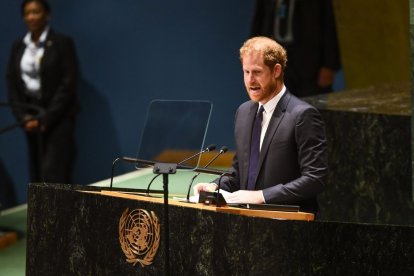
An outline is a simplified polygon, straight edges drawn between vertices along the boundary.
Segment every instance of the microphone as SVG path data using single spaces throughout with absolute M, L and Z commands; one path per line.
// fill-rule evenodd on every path
M 226 146 L 222 146 L 218 154 L 217 154 L 203 167 L 206 168 L 211 164 L 211 163 L 215 161 L 218 157 L 226 152 L 227 152 L 228 148 Z M 190 193 L 192 185 L 196 177 L 197 178 L 200 174 L 200 172 L 198 173 L 192 177 L 192 178 L 189 185 L 187 195 L 187 202 L 189 202 Z
M 203 150 L 183 160 L 178 163 L 177 165 L 180 165 L 184 163 L 189 160 L 193 159 L 193 158 L 202 154 L 206 152 L 214 151 L 216 149 L 216 145 L 215 144 L 211 144 L 208 146 Z
M 206 148 L 199 152 L 179 162 L 177 165 L 180 165 L 186 162 L 187 161 L 192 159 L 206 152 L 208 152 L 212 151 L 216 149 L 216 145 L 214 144 L 210 144 L 210 145 L 206 147 Z M 146 194 L 146 196 L 149 196 L 149 191 L 152 184 L 155 179 L 162 174 L 156 174 L 151 180 L 147 187 Z

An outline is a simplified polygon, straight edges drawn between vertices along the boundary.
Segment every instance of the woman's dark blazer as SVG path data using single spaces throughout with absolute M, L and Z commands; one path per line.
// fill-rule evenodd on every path
M 68 116 L 73 116 L 77 109 L 77 101 L 76 92 L 78 80 L 78 63 L 74 44 L 72 39 L 66 35 L 60 34 L 50 29 L 46 40 L 43 46 L 45 49 L 43 57 L 41 61 L 41 84 L 42 90 L 40 99 L 34 99 L 26 94 L 25 89 L 25 85 L 21 77 L 21 73 L 20 62 L 26 46 L 22 38 L 14 42 L 12 47 L 9 61 L 7 74 L 9 103 L 28 103 L 37 104 L 45 109 L 46 114 L 41 123 L 49 129 L 62 119 Z M 28 113 L 25 109 L 14 107 L 13 111 L 18 120 L 22 120 Z

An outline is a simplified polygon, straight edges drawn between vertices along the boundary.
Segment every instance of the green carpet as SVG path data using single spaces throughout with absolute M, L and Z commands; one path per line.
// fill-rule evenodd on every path
M 115 177 L 113 181 L 113 187 L 118 188 L 125 188 L 146 189 L 151 180 L 155 176 L 152 172 L 152 169 L 143 169 L 129 173 L 119 176 Z M 187 194 L 188 188 L 192 178 L 197 173 L 190 171 L 179 171 L 175 174 L 168 175 L 168 187 L 170 196 L 184 196 Z M 194 181 L 193 185 L 200 182 L 209 182 L 213 180 L 218 177 L 216 175 L 200 174 Z M 163 190 L 163 178 L 160 174 L 153 182 L 151 186 L 151 190 Z M 104 180 L 90 185 L 96 186 L 107 187 L 110 185 L 110 180 Z M 191 194 L 193 192 L 191 188 Z
M 25 204 L 4 211 L 0 213 L 0 229 L 12 230 L 18 232 L 19 238 L 17 242 L 7 247 L 0 250 L 0 275 L 6 275 L 10 276 L 21 275 L 25 275 L 26 244 L 26 237 L 27 209 L 27 205 Z

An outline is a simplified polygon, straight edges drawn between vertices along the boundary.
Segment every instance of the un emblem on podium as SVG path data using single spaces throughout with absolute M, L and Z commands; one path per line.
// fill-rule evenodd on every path
M 146 266 L 151 265 L 159 247 L 160 239 L 160 224 L 158 218 L 154 212 L 149 213 L 148 211 L 141 209 L 136 209 L 129 212 L 129 208 L 127 208 L 122 215 L 119 222 L 119 239 L 122 250 L 127 258 L 126 261 L 134 265 L 138 263 L 143 267 Z

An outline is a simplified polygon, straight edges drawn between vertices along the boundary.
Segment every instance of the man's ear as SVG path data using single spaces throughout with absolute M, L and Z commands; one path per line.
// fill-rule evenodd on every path
M 282 66 L 278 63 L 276 64 L 275 65 L 273 69 L 273 74 L 275 78 L 276 79 L 280 78 L 282 74 Z

